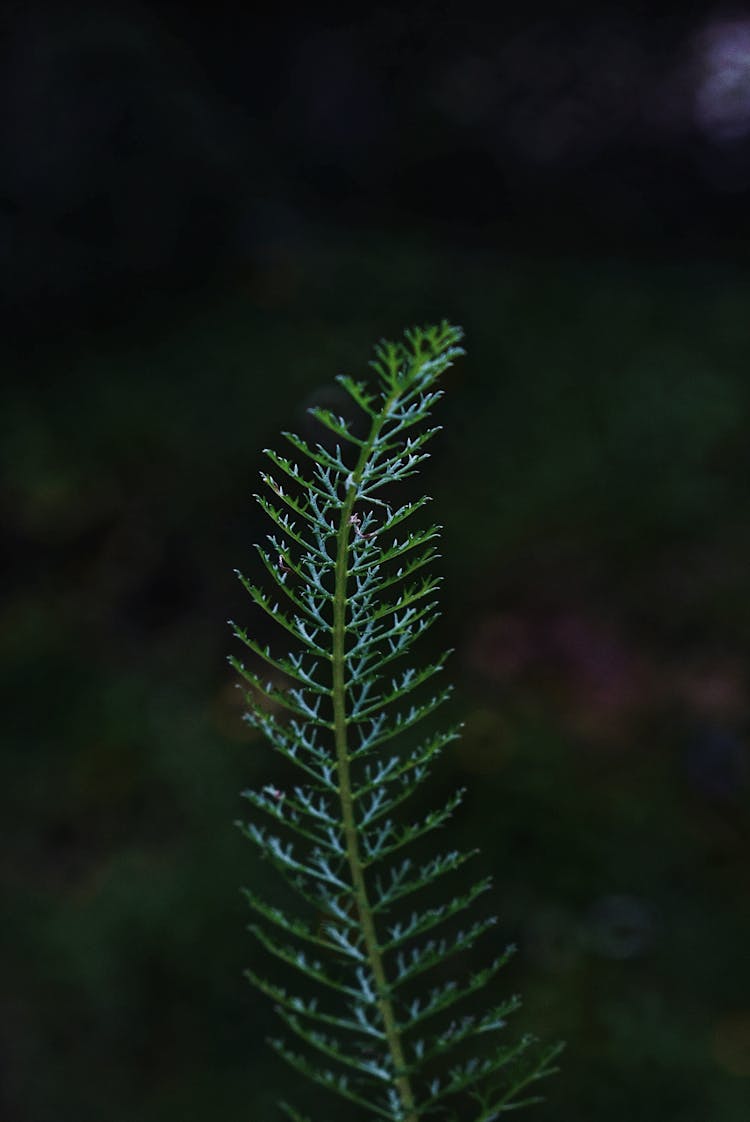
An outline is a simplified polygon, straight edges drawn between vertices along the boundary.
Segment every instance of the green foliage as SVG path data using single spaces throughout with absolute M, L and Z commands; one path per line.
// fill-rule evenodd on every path
M 244 895 L 257 918 L 251 932 L 284 972 L 301 974 L 301 995 L 249 971 L 249 979 L 274 1001 L 281 1021 L 301 1042 L 302 1052 L 275 1038 L 270 1045 L 297 1071 L 353 1104 L 367 1117 L 412 1122 L 425 1115 L 485 1122 L 537 1099 L 532 1087 L 551 1071 L 560 1046 L 537 1049 L 531 1037 L 492 1043 L 519 1002 L 514 996 L 479 1015 L 465 1014 L 462 1004 L 496 974 L 514 951 L 510 946 L 484 968 L 458 981 L 446 970 L 449 960 L 467 950 L 497 922 L 491 915 L 460 926 L 460 919 L 489 885 L 481 880 L 459 895 L 443 898 L 443 877 L 460 868 L 473 853 L 424 850 L 433 831 L 446 824 L 462 799 L 460 790 L 440 808 L 402 824 L 393 812 L 421 786 L 441 750 L 459 735 L 458 727 L 435 731 L 429 719 L 450 694 L 449 687 L 411 696 L 442 672 L 448 652 L 423 668 L 396 666 L 439 615 L 435 595 L 440 580 L 424 573 L 435 556 L 439 526 L 413 530 L 401 526 L 429 501 L 427 497 L 400 505 L 392 499 L 394 486 L 416 473 L 436 428 L 424 426 L 441 393 L 437 379 L 461 352 L 461 330 L 445 324 L 406 332 L 406 343 L 381 342 L 375 353 L 376 390 L 347 376 L 338 379 L 358 413 L 351 420 L 316 406 L 310 412 L 334 439 L 314 446 L 292 433 L 283 434 L 308 465 L 307 475 L 291 458 L 265 450 L 277 474 L 261 473 L 268 492 L 257 500 L 274 527 L 259 555 L 276 588 L 273 595 L 238 574 L 258 609 L 295 640 L 296 650 L 282 656 L 234 625 L 234 632 L 265 672 L 229 659 L 247 686 L 248 722 L 263 733 L 288 767 L 303 773 L 288 790 L 272 784 L 243 794 L 260 815 L 240 828 L 272 864 L 299 902 L 283 908 L 248 890 Z M 290 1119 L 303 1117 L 291 1106 L 284 1106 Z M 400 913 L 417 893 L 423 901 Z M 429 973 L 438 981 L 425 987 L 422 976 Z M 426 732 L 411 734 L 424 721 Z

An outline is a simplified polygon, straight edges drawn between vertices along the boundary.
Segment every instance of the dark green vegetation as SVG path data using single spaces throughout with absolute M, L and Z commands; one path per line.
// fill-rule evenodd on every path
M 482 846 L 482 870 L 495 874 L 500 941 L 522 947 L 504 981 L 526 997 L 516 1027 L 568 1040 L 564 1071 L 554 1082 L 554 1102 L 528 1114 L 571 1121 L 738 1122 L 746 1116 L 750 1019 L 747 955 L 750 922 L 745 680 L 748 624 L 748 355 L 750 285 L 726 271 L 448 257 L 377 243 L 289 256 L 224 297 L 148 330 L 142 325 L 55 355 L 8 357 L 24 375 L 0 412 L 4 511 L 2 660 L 9 696 L 3 721 L 4 873 L 12 894 L 2 931 L 4 1073 L 2 1115 L 11 1122 L 177 1122 L 270 1117 L 284 1068 L 255 1044 L 275 1025 L 268 1003 L 241 983 L 241 970 L 259 961 L 236 886 L 248 864 L 247 846 L 228 822 L 242 811 L 234 792 L 266 781 L 266 752 L 238 720 L 242 702 L 224 664 L 226 615 L 242 618 L 246 599 L 230 575 L 265 530 L 250 504 L 264 447 L 282 426 L 305 430 L 305 414 L 290 419 L 290 403 L 327 405 L 331 373 L 360 371 L 370 339 L 446 314 L 466 327 L 471 353 L 447 375 L 449 421 L 423 477 L 443 533 L 444 616 L 435 631 L 434 652 L 455 644 L 456 716 L 467 718 L 465 737 L 443 760 L 436 783 L 447 794 L 464 783 L 471 793 L 452 824 L 457 847 Z

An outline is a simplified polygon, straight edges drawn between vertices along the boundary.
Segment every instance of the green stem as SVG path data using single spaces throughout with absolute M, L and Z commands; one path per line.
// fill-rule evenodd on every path
M 348 557 L 351 522 L 358 484 L 393 400 L 399 395 L 397 390 L 387 400 L 379 416 L 374 419 L 369 438 L 363 447 L 343 506 L 337 540 L 333 613 L 332 692 L 334 718 L 334 732 L 338 769 L 340 798 L 347 856 L 365 948 L 376 986 L 378 1001 L 388 1047 L 396 1073 L 395 1084 L 406 1112 L 405 1122 L 418 1122 L 415 1099 L 406 1067 L 402 1043 L 392 1002 L 360 856 L 358 831 L 355 818 L 347 740 L 346 688 L 345 667 Z

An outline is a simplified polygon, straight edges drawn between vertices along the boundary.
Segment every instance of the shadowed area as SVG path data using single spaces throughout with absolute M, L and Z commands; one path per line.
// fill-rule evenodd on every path
M 252 546 L 267 530 L 252 497 L 265 448 L 287 427 L 311 437 L 310 405 L 338 408 L 334 374 L 365 375 L 373 340 L 446 317 L 465 326 L 468 355 L 447 373 L 431 460 L 409 494 L 431 493 L 442 535 L 443 615 L 421 658 L 452 645 L 453 715 L 467 724 L 435 772 L 429 804 L 465 784 L 469 792 L 451 827 L 457 845 L 482 847 L 474 874 L 493 873 L 499 925 L 486 940 L 520 945 L 496 990 L 526 997 L 515 1028 L 569 1041 L 561 1071 L 529 1117 L 621 1122 L 741 1122 L 750 1078 L 748 748 L 748 361 L 747 192 L 750 181 L 750 54 L 747 18 L 699 8 L 675 18 L 580 8 L 574 20 L 499 11 L 492 20 L 383 7 L 346 21 L 300 15 L 298 21 L 167 7 L 73 5 L 67 19 L 44 5 L 5 6 L 0 235 L 4 383 L 0 413 L 0 653 L 3 684 L 3 875 L 9 902 L 1 930 L 0 1113 L 7 1122 L 177 1122 L 271 1116 L 290 1077 L 264 1046 L 274 1013 L 240 976 L 259 962 L 239 884 L 273 896 L 273 873 L 232 828 L 242 788 L 274 782 L 274 758 L 241 720 L 242 702 L 224 658 L 234 648 L 225 618 L 257 631 L 264 626 L 231 572 L 237 565 L 262 580 Z

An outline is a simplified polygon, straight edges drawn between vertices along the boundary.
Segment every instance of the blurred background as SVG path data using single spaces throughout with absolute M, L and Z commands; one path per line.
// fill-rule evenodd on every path
M 514 1027 L 569 1041 L 562 1069 L 530 1116 L 584 1122 L 738 1122 L 746 1118 L 750 1079 L 748 658 L 750 258 L 750 9 L 741 4 L 559 5 L 377 4 L 337 15 L 334 8 L 273 5 L 255 17 L 238 5 L 23 2 L 0 5 L 0 572 L 4 917 L 0 929 L 0 1117 L 6 1122 L 196 1122 L 269 1118 L 286 1075 L 262 1044 L 274 1018 L 240 973 L 260 961 L 238 886 L 272 879 L 231 824 L 245 809 L 238 791 L 273 777 L 269 751 L 241 724 L 241 700 L 223 658 L 232 648 L 226 617 L 260 626 L 231 570 L 256 572 L 252 545 L 266 530 L 252 501 L 263 448 L 288 426 L 307 433 L 306 406 L 337 403 L 333 375 L 364 372 L 374 340 L 444 316 L 466 326 L 468 356 L 447 375 L 441 434 L 423 481 L 443 524 L 444 615 L 433 643 L 457 647 L 450 666 L 467 734 L 439 766 L 434 792 L 466 783 L 470 793 L 454 824 L 457 841 L 483 847 L 475 871 L 495 874 L 499 940 L 521 947 L 497 987 L 526 997 Z

